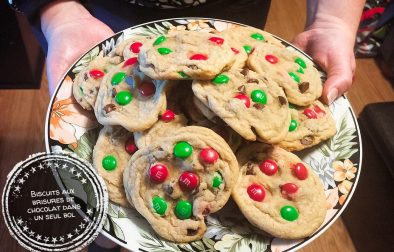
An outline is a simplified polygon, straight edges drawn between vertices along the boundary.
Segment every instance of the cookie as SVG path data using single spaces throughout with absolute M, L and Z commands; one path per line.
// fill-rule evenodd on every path
M 166 110 L 161 116 L 160 114 L 160 119 L 149 129 L 145 131 L 139 132 L 134 132 L 134 136 L 136 145 L 141 149 L 146 147 L 152 144 L 153 142 L 158 141 L 169 133 L 179 128 L 187 126 L 187 121 L 186 117 L 181 114 L 176 114 L 171 110 Z
M 95 58 L 85 67 L 78 73 L 73 81 L 73 94 L 76 100 L 84 109 L 91 110 L 94 108 L 95 103 L 101 81 L 108 71 L 115 65 L 120 63 L 120 57 L 103 57 L 101 53 Z
M 134 143 L 133 134 L 119 126 L 106 126 L 101 129 L 99 136 L 93 151 L 93 164 L 99 175 L 103 178 L 108 189 L 108 194 L 111 201 L 124 207 L 131 207 L 126 197 L 123 184 L 123 172 L 131 156 L 137 149 L 136 145 Z
M 336 134 L 336 127 L 335 122 L 329 109 L 327 106 L 316 100 L 310 106 L 302 107 L 293 106 L 290 108 L 291 114 L 291 122 L 289 126 L 289 131 L 283 140 L 277 145 L 289 151 L 297 151 L 314 146 L 325 140 L 329 139 Z
M 151 38 L 149 37 L 138 36 L 134 36 L 131 38 L 123 41 L 118 45 L 117 45 L 115 50 L 115 54 L 120 56 L 124 58 L 124 60 L 126 60 L 130 58 L 137 57 L 143 44 Z
M 142 46 L 139 55 L 140 67 L 142 72 L 154 79 L 167 79 L 171 80 L 184 79 L 200 79 L 207 80 L 213 78 L 219 73 L 229 68 L 234 61 L 234 54 L 230 47 L 224 39 L 218 35 L 208 33 L 193 31 L 175 31 L 166 35 L 162 35 L 147 42 Z
M 99 123 L 103 125 L 120 125 L 130 131 L 142 131 L 151 127 L 158 119 L 159 115 L 165 111 L 166 107 L 166 103 L 165 88 L 171 84 L 167 81 L 153 80 L 142 73 L 138 70 L 136 58 L 131 58 L 113 68 L 105 77 L 100 87 L 95 106 L 95 114 Z
M 301 106 L 307 106 L 322 95 L 322 82 L 319 73 L 311 61 L 295 50 L 291 50 L 273 45 L 267 44 L 261 45 L 255 47 L 253 52 L 249 56 L 247 64 L 253 70 L 261 74 L 270 76 L 275 81 L 283 88 L 290 103 L 291 103 Z
M 213 80 L 207 81 L 194 81 L 192 85 L 193 92 L 197 98 L 246 140 L 253 141 L 259 140 L 269 143 L 276 143 L 281 141 L 285 136 L 288 130 L 287 126 L 290 119 L 290 115 L 287 104 L 287 100 L 283 91 L 276 83 L 268 78 L 246 69 L 243 73 L 236 71 L 225 72 L 217 76 Z
M 124 174 L 124 182 L 126 194 L 140 214 L 144 216 L 151 226 L 161 237 L 174 242 L 188 242 L 201 239 L 206 231 L 206 225 L 204 221 L 204 216 L 220 210 L 228 200 L 238 175 L 238 166 L 236 158 L 228 145 L 217 134 L 210 130 L 202 127 L 188 126 L 175 131 L 159 142 L 155 142 L 148 147 L 137 151 L 130 160 Z
M 326 199 L 322 184 L 319 178 L 309 166 L 301 161 L 297 156 L 278 147 L 275 147 L 261 143 L 254 143 L 240 150 L 237 154 L 238 161 L 240 166 L 240 175 L 232 194 L 233 199 L 234 199 L 241 211 L 251 224 L 266 233 L 270 234 L 275 237 L 287 239 L 296 239 L 308 237 L 320 227 L 324 220 L 326 214 L 327 206 Z

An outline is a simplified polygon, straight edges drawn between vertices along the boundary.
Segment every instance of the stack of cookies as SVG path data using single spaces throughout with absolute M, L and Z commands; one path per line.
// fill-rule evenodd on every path
M 297 51 L 287 49 L 272 35 L 251 27 L 236 27 L 217 33 L 189 31 L 175 31 L 156 37 L 133 37 L 117 46 L 114 57 L 98 56 L 76 76 L 73 85 L 74 96 L 84 109 L 94 110 L 98 122 L 103 125 L 93 153 L 94 166 L 107 184 L 111 201 L 125 207 L 134 207 L 161 237 L 176 242 L 188 242 L 201 239 L 206 231 L 205 216 L 221 209 L 231 197 L 251 224 L 263 233 L 282 238 L 295 239 L 309 236 L 322 224 L 326 213 L 326 203 L 322 183 L 310 167 L 290 151 L 296 151 L 311 147 L 333 136 L 336 132 L 335 123 L 328 108 L 318 100 L 322 92 L 322 82 L 319 74 L 312 62 Z

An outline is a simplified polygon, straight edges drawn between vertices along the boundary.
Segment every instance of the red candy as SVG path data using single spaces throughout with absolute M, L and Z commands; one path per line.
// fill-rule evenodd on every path
M 207 60 L 208 58 L 209 57 L 203 54 L 195 54 L 191 56 L 190 59 L 191 60 Z
M 89 74 L 92 78 L 97 79 L 98 79 L 104 76 L 106 74 L 102 71 L 97 69 L 94 69 L 90 71 L 89 70 Z
M 161 118 L 160 118 L 162 121 L 169 122 L 175 118 L 175 113 L 171 110 L 166 110 L 161 116 Z
M 319 107 L 320 106 L 315 105 L 313 108 L 314 111 L 319 114 L 323 114 L 324 116 L 325 113 L 326 112 Z
M 160 183 L 164 182 L 168 175 L 168 170 L 166 166 L 162 164 L 158 163 L 150 167 L 149 171 L 148 172 L 150 180 L 155 183 Z
M 308 176 L 308 172 L 305 166 L 301 163 L 298 163 L 293 166 L 293 170 L 292 171 L 294 176 L 301 180 L 305 180 Z
M 140 52 L 140 48 L 142 45 L 142 43 L 140 42 L 135 42 L 131 44 L 129 49 L 134 53 L 138 53 Z
M 278 169 L 278 165 L 277 164 L 274 160 L 268 159 L 266 160 L 265 160 L 259 164 L 259 167 L 262 172 L 267 175 L 270 176 L 274 175 L 276 173 Z
M 310 119 L 316 119 L 317 117 L 316 113 L 312 109 L 306 108 L 308 109 L 305 109 L 303 113 Z
M 232 47 L 231 46 L 231 50 L 236 54 L 240 53 L 238 52 L 240 51 L 236 49 Z
M 265 192 L 264 187 L 258 184 L 254 183 L 249 186 L 248 185 L 247 192 L 250 198 L 256 201 L 262 202 L 264 200 L 265 196 Z
M 200 155 L 200 157 L 205 163 L 212 164 L 216 162 L 219 156 L 218 152 L 212 148 L 210 147 L 208 147 L 201 150 Z
M 267 54 L 265 57 L 266 60 L 272 64 L 276 64 L 278 62 L 278 58 L 277 57 L 273 55 Z
M 199 183 L 199 178 L 196 174 L 189 172 L 183 172 L 180 176 L 178 181 L 180 186 L 182 190 L 187 191 L 191 191 L 198 187 Z
M 137 57 L 132 57 L 134 58 L 129 58 L 129 59 L 125 61 L 122 67 L 130 66 L 136 64 L 138 61 Z
M 209 40 L 219 45 L 222 45 L 224 41 L 224 39 L 219 37 L 213 37 L 209 38 Z
M 251 107 L 250 106 L 250 98 L 247 96 L 241 93 L 239 93 L 233 97 L 236 98 L 242 101 L 247 108 Z
M 143 81 L 138 87 L 139 93 L 143 96 L 150 96 L 154 94 L 156 92 L 156 88 L 152 81 Z
M 292 194 L 297 192 L 298 190 L 298 186 L 293 183 L 286 183 L 280 186 L 280 187 L 282 191 L 282 193 L 288 194 Z
M 132 136 L 126 141 L 125 146 L 125 150 L 130 154 L 131 154 L 135 153 L 138 149 L 135 144 L 134 142 L 134 138 Z

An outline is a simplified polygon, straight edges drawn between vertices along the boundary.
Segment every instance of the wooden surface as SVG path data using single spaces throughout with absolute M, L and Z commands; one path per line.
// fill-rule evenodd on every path
M 49 99 L 45 75 L 40 90 L 0 90 L 0 104 L 2 119 L 0 123 L 0 165 L 1 169 L 0 186 L 1 194 L 8 173 L 16 163 L 33 153 L 45 151 L 44 140 L 44 123 Z M 370 103 L 386 101 L 394 101 L 394 90 L 390 82 L 384 79 L 373 59 L 357 60 L 356 82 L 349 92 L 348 97 L 357 115 L 361 112 L 364 106 Z M 273 0 L 269 15 L 266 30 L 288 40 L 303 29 L 305 18 L 305 2 L 290 0 Z M 301 250 L 302 251 L 336 252 L 345 251 L 350 252 L 355 250 L 353 243 L 340 217 L 324 234 Z M 24 251 L 9 234 L 2 219 L 0 225 L 0 250 L 9 252 Z

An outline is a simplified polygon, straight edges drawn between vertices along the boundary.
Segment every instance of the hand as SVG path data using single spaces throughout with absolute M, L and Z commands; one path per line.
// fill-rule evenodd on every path
M 48 43 L 48 52 L 46 62 L 46 68 L 50 95 L 52 95 L 63 76 L 74 62 L 84 53 L 96 44 L 114 34 L 112 30 L 106 25 L 89 14 L 79 3 L 75 3 L 71 1 L 65 2 L 54 2 L 55 5 L 47 7 L 53 9 L 47 9 L 42 12 L 41 18 L 43 31 Z M 64 4 L 78 4 L 70 6 L 58 6 Z M 57 8 L 63 9 L 57 14 Z
M 332 103 L 335 99 L 347 91 L 352 84 L 356 65 L 355 58 L 353 50 L 354 46 L 354 34 L 342 20 L 332 16 L 327 16 L 316 21 L 293 39 L 292 43 L 299 48 L 309 54 L 320 67 L 327 72 L 327 80 L 324 85 L 322 97 L 324 102 L 328 104 Z

